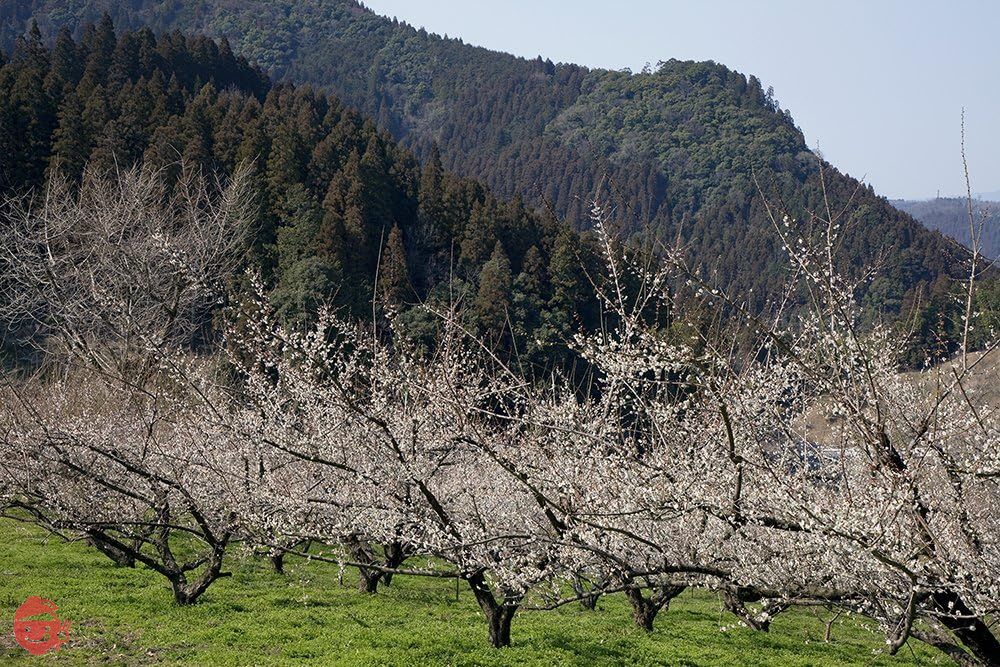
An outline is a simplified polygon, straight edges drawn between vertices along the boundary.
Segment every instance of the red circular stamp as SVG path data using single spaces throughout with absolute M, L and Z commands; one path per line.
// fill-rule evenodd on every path
M 16 611 L 14 617 L 14 634 L 16 642 L 32 655 L 39 656 L 57 649 L 68 639 L 70 623 L 61 621 L 56 613 L 59 608 L 49 600 L 31 595 Z

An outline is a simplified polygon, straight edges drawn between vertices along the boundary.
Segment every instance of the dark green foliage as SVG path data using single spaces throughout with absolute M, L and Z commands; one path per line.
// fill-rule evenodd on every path
M 911 215 L 930 229 L 937 230 L 967 246 L 971 246 L 971 235 L 968 204 L 968 200 L 963 198 L 937 198 L 924 201 L 893 200 L 892 204 L 897 208 Z M 973 225 L 977 227 L 983 222 L 981 252 L 989 258 L 994 259 L 1000 258 L 1000 202 L 974 200 L 973 206 Z
M 78 181 L 85 169 L 114 170 L 140 162 L 174 171 L 182 163 L 225 177 L 240 161 L 252 160 L 260 188 L 259 213 L 250 260 L 262 274 L 284 319 L 297 324 L 308 320 L 327 304 L 359 317 L 370 317 L 391 305 L 416 338 L 430 340 L 434 325 L 425 313 L 409 312 L 428 299 L 447 309 L 454 294 L 471 290 L 469 298 L 456 299 L 473 328 L 490 334 L 489 340 L 505 353 L 514 351 L 507 331 L 514 325 L 527 338 L 547 316 L 567 323 L 548 355 L 534 354 L 532 362 L 546 366 L 564 357 L 563 344 L 576 327 L 596 325 L 573 315 L 589 290 L 580 282 L 568 286 L 555 306 L 539 293 L 512 311 L 512 282 L 530 250 L 530 273 L 554 260 L 549 253 L 566 243 L 581 244 L 578 235 L 548 216 L 531 212 L 519 199 L 503 203 L 478 183 L 448 174 L 434 158 L 423 167 L 386 133 L 336 100 L 307 86 L 270 85 L 266 77 L 223 44 L 175 33 L 157 38 L 148 30 L 117 35 L 109 21 L 103 19 L 78 45 L 63 31 L 51 52 L 43 46 L 37 29 L 20 41 L 11 60 L 0 68 L 0 113 L 17 121 L 13 131 L 2 134 L 3 154 L 17 156 L 11 163 L 5 159 L 0 194 L 31 191 L 58 171 Z M 64 60 L 71 53 L 86 54 L 75 68 Z
M 474 304 L 474 311 L 481 328 L 481 336 L 486 340 L 499 340 L 506 337 L 509 326 L 512 284 L 511 265 L 500 242 L 497 242 L 488 260 L 480 273 L 478 290 Z
M 561 229 L 557 217 L 585 229 L 594 195 L 610 203 L 611 225 L 649 246 L 681 244 L 699 275 L 764 312 L 780 299 L 789 274 L 766 201 L 807 222 L 812 211 L 843 210 L 839 268 L 849 276 L 878 263 L 880 277 L 859 295 L 873 320 L 916 315 L 931 322 L 930 284 L 952 284 L 965 270 L 961 248 L 925 228 L 807 150 L 801 134 L 758 81 L 714 64 L 670 61 L 637 75 L 517 58 L 437 37 L 375 15 L 349 0 L 323 2 L 191 0 L 113 2 L 102 0 L 18 0 L 0 10 L 0 44 L 12 45 L 11 63 L 0 71 L 0 190 L 36 186 L 55 166 L 77 179 L 87 161 L 105 169 L 141 158 L 169 165 L 181 158 L 225 173 L 241 160 L 254 159 L 262 182 L 262 208 L 253 255 L 270 284 L 278 286 L 288 318 L 307 317 L 329 299 L 356 315 L 371 316 L 373 298 L 413 304 L 438 295 L 438 305 L 450 306 L 457 295 L 470 309 L 480 287 L 479 275 L 499 240 L 511 266 L 509 339 L 502 343 L 547 365 L 566 353 L 555 350 L 575 331 L 600 320 L 584 266 L 594 261 L 585 239 Z M 395 228 L 402 240 L 406 282 L 395 266 L 388 289 L 376 289 L 374 278 L 379 255 Z M 148 28 L 118 37 L 104 12 L 124 25 L 207 30 L 224 38 L 219 42 L 172 32 L 156 39 Z M 319 87 L 271 86 L 261 72 L 233 55 L 227 35 L 238 50 L 278 74 Z M 361 110 L 415 151 L 411 155 L 345 105 Z M 429 331 L 426 313 L 400 313 L 417 331 Z M 540 257 L 522 277 L 526 255 L 533 246 Z M 504 202 L 481 185 L 447 173 L 482 178 Z M 917 345 L 937 345 L 928 325 Z M 531 276 L 544 273 L 548 285 L 533 290 Z M 54 38 L 52 54 L 40 47 L 43 34 Z M 76 30 L 82 41 L 76 45 L 62 26 Z M 335 90 L 345 104 L 316 90 Z M 31 31 L 30 17 L 38 16 L 41 28 Z
M 49 55 L 43 44 L 37 25 L 33 23 L 28 35 L 17 40 L 9 62 L 0 74 L 0 193 L 5 183 L 14 182 L 36 183 L 42 180 L 50 151 L 49 140 L 57 124 L 58 104 L 49 93 L 45 84 L 49 69 Z
M 96 26 L 89 26 L 80 45 L 75 44 L 67 31 L 61 31 L 51 52 L 43 46 L 37 26 L 18 40 L 9 61 L 0 71 L 0 193 L 25 190 L 42 185 L 47 169 L 58 169 L 77 179 L 88 162 L 103 168 L 121 167 L 141 159 L 147 150 L 170 139 L 178 151 L 160 151 L 161 161 L 176 161 L 184 152 L 181 142 L 194 147 L 208 123 L 218 120 L 204 117 L 219 96 L 217 91 L 235 86 L 242 90 L 232 96 L 262 98 L 269 86 L 267 77 L 246 61 L 220 49 L 212 40 L 198 37 L 189 39 L 175 33 L 157 41 L 148 29 L 116 38 L 111 22 L 106 17 Z M 206 166 L 214 159 L 209 150 L 190 149 L 190 153 Z
M 398 226 L 393 226 L 383 246 L 379 264 L 378 275 L 379 299 L 385 303 L 396 306 L 404 303 L 413 293 L 409 272 L 405 247 L 401 230 Z
M 435 164 L 421 179 L 433 180 L 442 167 L 482 180 L 500 197 L 520 196 L 532 206 L 550 205 L 556 216 L 582 229 L 589 225 L 589 203 L 596 194 L 613 206 L 613 222 L 627 234 L 639 234 L 654 242 L 683 243 L 693 261 L 717 284 L 749 298 L 753 307 L 763 309 L 781 294 L 785 279 L 783 259 L 758 189 L 800 220 L 825 203 L 819 177 L 821 160 L 808 149 L 801 133 L 759 81 L 711 62 L 668 61 L 637 75 L 515 57 L 467 45 L 378 16 L 352 0 L 130 0 L 16 0 L 0 19 L 0 44 L 11 44 L 37 16 L 44 34 L 98 20 L 106 8 L 120 24 L 202 32 L 231 39 L 235 49 L 274 74 L 329 89 L 408 145 L 425 164 Z M 888 267 L 891 289 L 877 286 L 867 298 L 875 313 L 898 314 L 903 300 L 920 283 L 932 283 L 940 274 L 953 275 L 961 251 L 892 208 L 869 189 L 827 167 L 827 197 L 835 209 L 851 203 L 852 223 L 847 228 L 841 267 L 847 272 L 881 261 Z M 493 246 L 477 228 L 471 235 L 456 234 L 451 221 L 433 211 L 441 192 L 429 192 L 418 206 L 437 222 L 425 226 L 419 239 L 459 239 L 465 267 L 485 262 Z M 505 243 L 514 264 L 519 253 Z
M 967 282 L 940 278 L 930 285 L 921 284 L 904 306 L 910 317 L 901 320 L 898 326 L 905 327 L 910 336 L 911 344 L 903 361 L 906 366 L 917 367 L 937 363 L 950 357 L 958 351 L 965 336 L 965 315 L 968 297 Z M 968 345 L 971 350 L 982 350 L 1000 337 L 1000 279 L 992 277 L 978 281 L 973 292 L 972 309 L 975 314 L 968 331 Z
M 49 175 L 58 172 L 73 180 L 78 182 L 83 173 L 89 158 L 92 135 L 84 116 L 84 108 L 79 96 L 74 89 L 70 89 L 63 97 L 59 110 L 57 127 L 53 135 L 52 148 L 49 164 Z

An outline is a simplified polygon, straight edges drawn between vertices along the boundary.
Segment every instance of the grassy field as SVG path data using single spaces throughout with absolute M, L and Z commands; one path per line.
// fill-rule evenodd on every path
M 741 628 L 719 630 L 736 622 L 710 593 L 684 593 L 658 621 L 651 636 L 631 627 L 627 602 L 618 595 L 601 600 L 597 611 L 587 612 L 573 606 L 550 612 L 525 612 L 514 619 L 512 648 L 497 651 L 486 645 L 484 623 L 469 592 L 463 588 L 456 602 L 454 582 L 400 577 L 374 598 L 355 592 L 353 572 L 347 571 L 341 584 L 336 566 L 292 560 L 284 577 L 269 572 L 263 561 L 234 562 L 234 577 L 217 582 L 193 608 L 175 607 L 162 578 L 146 569 L 117 569 L 104 556 L 80 543 L 69 544 L 49 539 L 32 527 L 0 519 L 0 664 L 166 664 L 256 665 L 277 664 L 354 665 L 577 665 L 608 664 L 643 665 L 901 665 L 942 663 L 938 655 L 918 644 L 906 648 L 895 658 L 880 654 L 881 640 L 856 619 L 840 618 L 833 626 L 831 642 L 823 642 L 825 611 L 795 610 L 779 617 L 768 635 Z M 57 654 L 31 659 L 12 639 L 13 610 L 30 594 L 49 598 L 58 604 L 61 616 L 73 622 L 70 641 Z

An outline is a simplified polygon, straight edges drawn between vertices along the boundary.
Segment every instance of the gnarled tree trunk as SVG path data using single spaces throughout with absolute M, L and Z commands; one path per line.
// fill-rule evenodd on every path
M 134 568 L 137 564 L 134 556 L 126 550 L 121 549 L 112 544 L 92 536 L 87 538 L 87 543 L 97 549 L 111 560 L 118 567 Z
M 758 602 L 763 599 L 758 595 L 744 589 L 733 588 L 723 591 L 723 600 L 726 607 L 729 611 L 740 618 L 751 628 L 757 631 L 768 632 L 771 622 L 776 615 L 786 610 L 790 605 L 784 602 L 770 601 L 766 602 L 757 614 L 746 607 L 746 603 Z
M 366 567 L 365 565 L 377 566 L 379 561 L 370 545 L 354 535 L 350 535 L 343 541 L 352 558 L 358 563 L 359 579 L 359 591 L 368 594 L 376 594 L 379 582 L 383 579 L 384 573 L 380 567 Z
M 682 585 L 656 586 L 648 599 L 643 594 L 643 589 L 638 586 L 630 586 L 624 591 L 632 607 L 633 620 L 637 627 L 647 632 L 652 632 L 655 618 L 662 609 L 667 609 L 671 600 L 682 592 L 686 587 Z
M 584 610 L 593 611 L 596 607 L 597 602 L 600 597 L 601 593 L 594 591 L 592 586 L 589 590 L 583 578 L 578 575 L 574 575 L 571 580 L 571 585 L 579 600 L 581 606 Z
M 186 574 L 199 566 L 194 563 L 188 564 L 166 573 L 176 602 L 180 605 L 187 605 L 192 604 L 218 579 L 231 576 L 231 573 L 222 571 L 225 542 L 214 547 L 211 553 L 202 564 L 204 568 L 195 580 L 189 580 Z
M 385 557 L 385 566 L 392 569 L 399 568 L 410 555 L 409 551 L 397 540 L 383 546 Z M 394 572 L 384 572 L 382 576 L 382 582 L 387 586 L 391 585 Z
M 975 616 L 959 596 L 953 593 L 937 593 L 931 597 L 935 606 L 942 612 L 939 620 L 954 636 L 960 640 L 967 654 L 972 656 L 976 662 L 966 664 L 979 664 L 991 667 L 1000 667 L 1000 643 L 986 622 Z M 962 664 L 955 654 L 948 653 L 953 659 Z
M 466 577 L 475 597 L 487 620 L 489 631 L 489 641 L 494 648 L 502 648 L 510 646 L 511 640 L 511 624 L 521 599 L 520 595 L 507 594 L 499 603 L 486 583 L 484 575 L 480 572 Z
M 269 556 L 269 561 L 274 572 L 280 575 L 285 574 L 284 563 L 285 552 L 281 551 L 273 553 Z

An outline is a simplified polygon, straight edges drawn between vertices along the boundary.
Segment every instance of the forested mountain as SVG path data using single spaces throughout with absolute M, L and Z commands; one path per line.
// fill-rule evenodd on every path
M 970 227 L 968 200 L 963 198 L 939 198 L 927 200 L 893 200 L 892 204 L 897 208 L 909 214 L 929 228 L 939 231 L 970 248 L 972 239 Z M 976 200 L 973 203 L 973 219 L 976 226 L 982 223 L 982 252 L 991 259 L 1000 258 L 1000 202 Z
M 584 270 L 591 261 L 588 242 L 564 223 L 529 210 L 520 199 L 500 200 L 479 183 L 448 174 L 433 154 L 422 164 L 384 132 L 333 97 L 306 86 L 273 85 L 257 67 L 234 55 L 227 42 L 173 33 L 158 38 L 149 28 L 117 35 L 109 17 L 85 28 L 78 43 L 64 28 L 49 50 L 36 27 L 17 41 L 10 56 L 0 53 L 0 197 L 35 192 L 56 172 L 78 182 L 88 170 L 123 169 L 140 162 L 150 167 L 176 171 L 181 165 L 224 176 L 248 160 L 253 166 L 260 207 L 250 264 L 260 270 L 285 320 L 306 319 L 328 300 L 354 316 L 371 317 L 374 301 L 399 313 L 406 332 L 418 340 L 433 333 L 435 318 L 412 304 L 428 302 L 444 309 L 459 303 L 469 325 L 498 349 L 516 350 L 524 360 L 547 365 L 558 362 L 572 333 L 597 321 Z
M 650 71 L 632 74 L 520 58 L 475 47 L 375 15 L 353 0 L 12 0 L 0 7 L 0 42 L 9 47 L 35 16 L 48 39 L 62 26 L 77 31 L 106 11 L 123 26 L 147 25 L 158 31 L 181 30 L 228 38 L 235 51 L 257 62 L 270 74 L 330 90 L 406 144 L 426 164 L 440 155 L 442 166 L 464 176 L 481 179 L 501 197 L 520 195 L 529 206 L 551 206 L 554 215 L 585 229 L 590 201 L 596 193 L 613 207 L 615 222 L 628 232 L 656 241 L 685 243 L 691 258 L 714 281 L 749 297 L 761 309 L 785 284 L 780 251 L 758 189 L 799 219 L 828 199 L 835 209 L 850 203 L 842 252 L 845 269 L 881 262 L 885 269 L 867 296 L 872 311 L 902 312 L 939 277 L 956 276 L 961 250 L 889 205 L 873 191 L 826 165 L 825 194 L 821 185 L 821 160 L 808 150 L 801 132 L 758 81 L 713 63 L 666 61 Z

